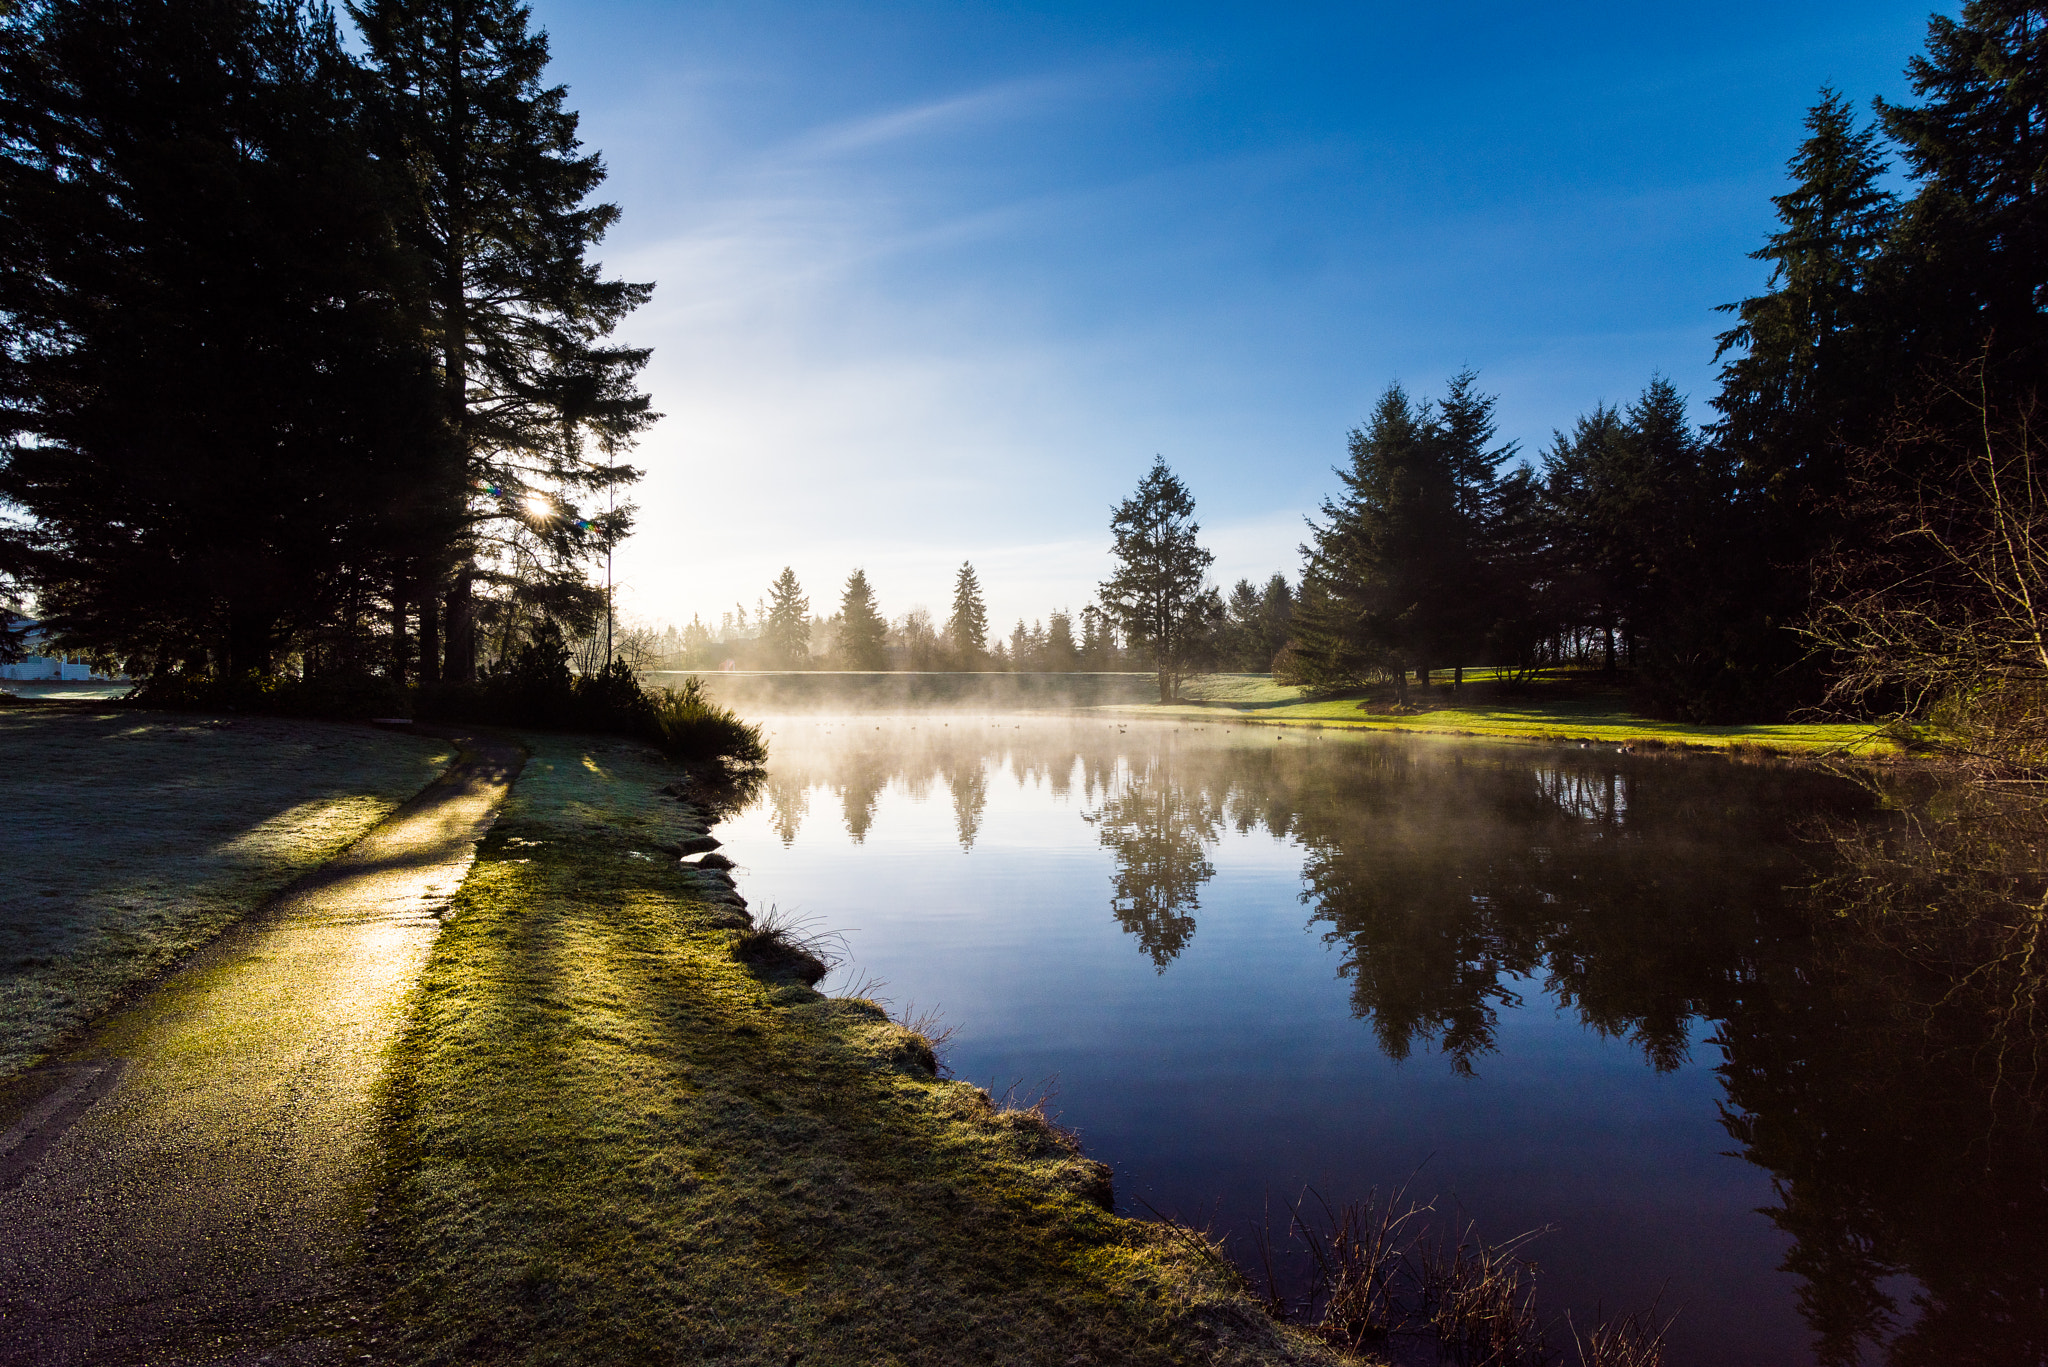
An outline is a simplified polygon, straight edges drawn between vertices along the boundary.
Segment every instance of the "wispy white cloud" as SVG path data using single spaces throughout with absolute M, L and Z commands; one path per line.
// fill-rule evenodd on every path
M 825 157 L 865 151 L 919 137 L 939 136 L 984 126 L 995 121 L 1031 115 L 1095 92 L 1100 83 L 1086 75 L 1063 74 L 1000 82 L 958 95 L 915 103 L 818 128 L 791 142 L 787 153 L 803 157 Z

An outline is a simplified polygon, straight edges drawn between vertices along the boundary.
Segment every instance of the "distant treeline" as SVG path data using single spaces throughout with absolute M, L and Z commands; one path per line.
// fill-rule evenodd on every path
M 635 667 L 694 670 L 731 668 L 753 670 L 822 669 L 909 671 L 973 670 L 1067 672 L 1148 671 L 1157 667 L 1154 651 L 1119 628 L 1111 614 L 1091 603 L 1077 613 L 1060 608 L 1028 623 L 1020 618 L 1006 637 L 991 634 L 978 575 L 969 562 L 958 571 L 951 614 L 941 623 L 920 606 L 891 618 L 884 615 L 863 569 L 852 571 L 831 616 L 816 615 L 792 571 L 786 568 L 751 614 L 739 603 L 714 626 L 695 616 L 687 626 L 632 633 Z M 1202 641 L 1202 664 L 1223 671 L 1266 672 L 1288 639 L 1295 595 L 1285 575 L 1277 572 L 1261 587 L 1240 579 Z

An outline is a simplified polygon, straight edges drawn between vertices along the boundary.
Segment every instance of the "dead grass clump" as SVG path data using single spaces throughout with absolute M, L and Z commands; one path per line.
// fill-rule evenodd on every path
M 1520 1256 L 1520 1250 L 1547 1230 L 1533 1230 L 1496 1245 L 1476 1239 L 1469 1222 L 1454 1244 L 1447 1240 L 1421 1247 L 1419 1256 L 1421 1309 L 1434 1331 L 1440 1359 L 1466 1367 L 1542 1367 L 1548 1360 L 1542 1325 L 1535 1309 L 1535 1265 Z
M 1417 1234 L 1413 1227 L 1433 1208 L 1406 1202 L 1404 1187 L 1382 1203 L 1375 1188 L 1363 1202 L 1348 1203 L 1335 1210 L 1318 1194 L 1311 1192 L 1320 1208 L 1319 1219 L 1304 1220 L 1297 1210 L 1292 1228 L 1307 1248 L 1315 1270 L 1309 1302 L 1321 1304 L 1318 1328 L 1332 1342 L 1353 1352 L 1386 1339 L 1405 1324 L 1404 1289 L 1417 1278 L 1412 1252 Z M 1272 1283 L 1270 1246 L 1264 1258 Z
M 1446 1227 L 1432 1220 L 1437 1204 L 1410 1201 L 1403 1186 L 1383 1201 L 1376 1190 L 1363 1200 L 1334 1205 L 1312 1190 L 1290 1208 L 1285 1240 L 1308 1264 L 1307 1283 L 1283 1290 L 1283 1249 L 1276 1247 L 1269 1224 L 1253 1230 L 1254 1270 L 1265 1286 L 1244 1275 L 1244 1289 L 1277 1321 L 1298 1323 L 1346 1355 L 1385 1351 L 1406 1362 L 1424 1344 L 1438 1362 L 1464 1367 L 1542 1367 L 1557 1360 L 1535 1298 L 1536 1265 L 1525 1253 L 1548 1226 L 1493 1244 L 1478 1238 L 1472 1221 Z M 1653 1309 L 1623 1319 L 1605 1320 L 1584 1336 L 1564 1320 L 1585 1367 L 1660 1367 L 1669 1319 L 1659 1326 Z M 1160 1216 L 1167 1233 L 1190 1247 L 1210 1245 L 1205 1233 Z
M 736 958 L 754 968 L 763 978 L 789 980 L 812 988 L 844 959 L 838 935 L 814 930 L 812 920 L 790 916 L 771 906 L 769 912 L 749 928 L 736 932 L 731 943 Z
M 1594 1328 L 1582 1335 L 1573 1325 L 1571 1331 L 1581 1367 L 1663 1367 L 1665 1337 L 1675 1320 L 1667 1318 L 1661 1326 L 1656 1321 L 1657 1310 L 1654 1306 L 1650 1310 L 1615 1319 L 1601 1318 Z

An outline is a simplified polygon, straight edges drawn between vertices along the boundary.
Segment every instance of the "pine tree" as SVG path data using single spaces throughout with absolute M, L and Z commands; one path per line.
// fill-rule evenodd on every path
M 1498 500 L 1497 466 L 1512 455 L 1512 447 L 1493 448 L 1492 399 L 1476 392 L 1476 376 L 1466 371 L 1452 379 L 1442 405 L 1414 404 L 1399 385 L 1389 386 L 1366 426 L 1350 434 L 1351 466 L 1337 470 L 1345 492 L 1322 506 L 1324 522 L 1312 526 L 1313 546 L 1308 549 L 1302 602 L 1295 615 L 1290 675 L 1320 687 L 1350 686 L 1381 672 L 1392 675 L 1405 699 L 1407 671 L 1476 662 L 1496 616 L 1488 537 Z
M 445 421 L 456 438 L 457 458 L 435 470 L 430 483 L 468 530 L 458 537 L 421 539 L 408 563 L 394 622 L 408 597 L 420 607 L 423 674 L 437 677 L 440 611 L 444 596 L 448 612 L 447 674 L 467 679 L 475 667 L 471 596 L 481 559 L 515 539 L 531 540 L 541 552 L 528 564 L 562 566 L 610 547 L 630 530 L 632 511 L 611 496 L 639 475 L 618 456 L 654 418 L 634 381 L 649 352 L 604 344 L 623 316 L 650 296 L 652 286 L 604 279 L 586 256 L 620 215 L 615 205 L 587 202 L 606 174 L 599 157 L 582 151 L 564 87 L 542 85 L 548 54 L 546 35 L 529 30 L 530 10 L 515 0 L 350 0 L 376 76 L 388 158 L 410 174 L 404 237 L 425 264 L 430 338 L 440 359 Z M 585 506 L 599 492 L 607 506 Z
M 1894 325 L 1909 335 L 1913 357 L 1922 367 L 1962 364 L 1988 345 L 1995 371 L 2033 379 L 2041 373 L 2048 336 L 2048 211 L 2044 211 L 2044 167 L 2048 167 L 2048 10 L 2027 0 L 1969 0 L 1955 17 L 1931 16 L 1926 55 L 1911 58 L 1906 71 L 1920 105 L 1877 104 L 1887 132 L 1900 146 L 1916 187 L 1895 250 L 1908 277 L 1903 297 L 1891 303 Z
M 1881 184 L 1889 168 L 1875 128 L 1858 129 L 1847 101 L 1825 89 L 1805 120 L 1809 135 L 1787 166 L 1795 187 L 1774 199 L 1781 227 L 1751 257 L 1771 264 L 1768 292 L 1721 308 L 1736 315 L 1738 324 L 1718 337 L 1717 356 L 1729 356 L 1714 405 L 1723 415 L 1718 435 L 1740 455 L 1750 487 L 1778 506 L 1776 534 L 1797 537 L 1796 524 L 1810 521 L 1839 485 L 1842 443 L 1879 403 L 1884 341 L 1872 334 L 1865 287 L 1885 248 L 1897 211 L 1896 199 Z M 1804 559 L 1797 544 L 1786 547 L 1786 559 Z
M 1132 497 L 1117 504 L 1111 522 L 1117 570 L 1100 588 L 1101 603 L 1128 640 L 1145 648 L 1157 674 L 1161 702 L 1174 702 L 1181 678 L 1195 663 L 1222 615 L 1221 599 L 1204 583 L 1214 555 L 1199 545 L 1192 496 L 1161 457 L 1157 457 Z
M 952 611 L 947 623 L 946 634 L 958 668 L 971 670 L 980 667 L 986 657 L 988 648 L 988 627 L 986 610 L 977 576 L 971 564 L 964 562 L 957 574 Z
M 785 568 L 771 586 L 768 606 L 763 618 L 761 637 L 770 658 L 776 666 L 786 669 L 799 669 L 809 666 L 811 633 L 810 606 L 790 566 Z
M 1117 645 L 1114 634 L 1114 624 L 1106 613 L 1095 604 L 1088 604 L 1081 610 L 1082 636 L 1080 644 L 1080 668 L 1093 671 L 1108 671 L 1117 668 L 1119 664 Z
M 887 667 L 885 645 L 888 625 L 877 609 L 872 591 L 863 570 L 857 568 L 849 577 L 842 596 L 838 646 L 842 667 L 853 670 L 881 670 Z
M 1257 666 L 1251 663 L 1258 658 L 1264 643 L 1261 594 L 1248 579 L 1240 578 L 1224 601 L 1224 618 L 1216 644 L 1217 655 L 1227 669 L 1255 673 Z
M 1071 615 L 1064 610 L 1054 610 L 1049 617 L 1046 635 L 1044 669 L 1055 672 L 1071 672 L 1077 668 L 1080 652 L 1074 636 Z
M 1257 655 L 1249 662 L 1250 672 L 1267 672 L 1273 667 L 1273 662 L 1291 638 L 1295 596 L 1284 573 L 1276 571 L 1269 579 L 1261 594 L 1259 617 L 1261 635 Z
M 281 651 L 304 651 L 311 668 L 360 666 L 360 615 L 385 582 L 398 541 L 423 525 L 411 508 L 420 457 L 438 450 L 426 356 L 405 305 L 413 283 L 391 243 L 388 184 L 369 154 L 350 98 L 358 78 L 328 15 L 292 4 L 206 0 L 175 6 L 78 0 L 23 8 L 0 25 L 0 431 L 19 436 L 0 469 L 0 494 L 35 517 L 42 605 L 62 644 L 148 674 L 177 666 L 226 674 L 267 673 Z

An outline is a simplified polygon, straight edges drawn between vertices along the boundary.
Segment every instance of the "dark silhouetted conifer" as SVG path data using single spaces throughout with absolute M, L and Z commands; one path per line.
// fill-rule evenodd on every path
M 419 608 L 424 675 L 435 678 L 444 652 L 450 676 L 465 679 L 474 669 L 475 644 L 470 623 L 472 585 L 511 539 L 530 539 L 541 553 L 526 560 L 572 574 L 575 560 L 616 543 L 630 529 L 632 508 L 616 504 L 611 492 L 639 476 L 620 456 L 653 417 L 635 383 L 648 351 L 606 344 L 621 318 L 651 295 L 652 286 L 604 279 L 588 254 L 620 215 L 616 205 L 590 202 L 605 173 L 599 156 L 583 151 L 564 87 L 544 85 L 547 37 L 530 29 L 530 10 L 515 0 L 362 0 L 348 5 L 367 47 L 386 155 L 407 174 L 401 234 L 423 263 L 429 334 L 440 364 L 445 422 L 457 437 L 458 458 L 421 480 L 465 526 L 461 536 L 420 540 L 396 592 Z M 555 514 L 535 519 L 524 503 L 534 492 L 547 496 Z M 449 640 L 440 651 L 441 605 L 446 602 Z

